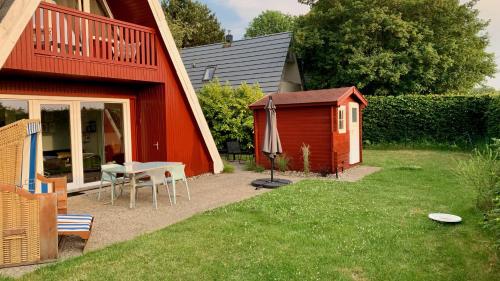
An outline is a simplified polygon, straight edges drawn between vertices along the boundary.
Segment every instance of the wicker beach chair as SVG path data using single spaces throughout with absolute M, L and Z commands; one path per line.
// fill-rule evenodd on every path
M 67 211 L 66 178 L 48 179 L 38 174 L 37 159 L 37 144 L 41 127 L 40 122 L 36 120 L 22 120 L 0 128 L 0 267 L 39 263 L 57 259 L 58 253 L 58 237 L 66 235 L 77 235 L 87 240 L 90 235 L 93 219 L 86 215 L 84 220 L 77 220 L 83 223 L 75 223 L 74 216 L 65 215 Z

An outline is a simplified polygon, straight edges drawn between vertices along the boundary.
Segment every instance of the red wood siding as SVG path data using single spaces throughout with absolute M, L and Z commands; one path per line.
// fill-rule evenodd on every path
M 164 84 L 148 86 L 139 92 L 137 106 L 138 108 L 137 117 L 138 115 L 137 130 L 142 133 L 137 137 L 138 141 L 140 154 L 139 161 L 145 162 L 156 161 L 163 161 L 167 159 L 166 130 L 166 120 L 164 107 L 165 105 L 164 91 L 165 93 Z M 154 145 L 158 142 L 158 148 Z
M 140 67 L 108 60 L 109 48 L 106 44 L 99 46 L 92 44 L 88 45 L 96 52 L 106 52 L 106 61 L 96 61 L 92 59 L 82 59 L 69 56 L 49 55 L 35 52 L 33 37 L 41 38 L 42 29 L 33 30 L 31 22 L 29 23 L 0 73 L 0 99 L 2 94 L 18 94 L 86 97 L 104 97 L 127 98 L 131 99 L 133 159 L 145 161 L 179 161 L 186 164 L 186 175 L 191 176 L 213 171 L 213 163 L 174 68 L 162 41 L 157 38 L 150 43 L 156 51 L 144 54 L 144 59 L 155 60 L 156 67 Z M 107 0 L 116 19 L 153 28 L 156 35 L 157 29 L 147 1 L 115 0 Z M 138 35 L 129 33 L 130 38 L 126 42 L 132 42 Z M 159 150 L 152 144 L 159 142 Z M 44 42 L 43 50 L 47 50 Z
M 47 75 L 50 74 L 64 77 L 77 78 L 85 78 L 92 77 L 97 80 L 110 79 L 152 82 L 161 82 L 162 78 L 158 70 L 156 58 L 157 49 L 149 46 L 158 46 L 155 29 L 143 27 L 100 17 L 53 5 L 42 3 L 41 7 L 56 9 L 58 13 L 52 12 L 53 17 L 48 17 L 46 12 L 40 16 L 40 7 L 37 12 L 35 29 L 32 21 L 29 22 L 3 67 L 4 70 L 14 70 Z M 51 22 L 53 26 L 57 25 L 56 15 L 61 17 L 60 21 L 67 21 L 71 32 L 62 31 L 65 27 L 61 24 L 62 30 L 54 27 L 52 37 L 47 34 L 48 29 L 43 30 L 40 25 L 44 26 Z M 63 42 L 76 40 L 80 43 L 74 42 L 63 48 L 58 48 L 55 41 Z M 114 38 L 111 28 L 118 30 L 114 34 L 123 34 L 123 38 Z M 87 21 L 89 25 L 79 24 L 80 28 L 73 27 L 78 20 L 82 23 Z M 136 50 L 126 50 L 132 46 L 141 46 Z M 117 42 L 116 47 L 105 42 Z M 81 51 L 69 51 L 69 49 L 79 49 L 81 45 Z M 106 38 L 103 40 L 94 40 L 88 38 Z M 63 19 L 63 12 L 67 13 L 67 19 Z M 42 38 L 55 38 L 47 40 Z
M 28 99 L 31 96 L 44 96 L 75 97 L 84 97 L 89 98 L 93 97 L 104 98 L 129 99 L 131 110 L 131 124 L 136 124 L 136 118 L 135 109 L 136 107 L 136 97 L 137 87 L 126 85 L 98 83 L 85 83 L 73 81 L 55 80 L 51 80 L 47 79 L 43 80 L 31 79 L 32 80 L 24 79 L 19 77 L 15 78 L 7 76 L 0 76 L 0 98 L 4 95 L 26 95 Z M 137 147 L 137 142 L 135 138 L 137 134 L 135 126 L 132 126 L 131 130 L 132 138 L 132 154 L 133 159 L 137 159 L 138 154 Z
M 346 108 L 346 115 L 345 120 L 346 132 L 341 134 L 338 131 L 337 126 L 338 108 L 335 108 L 335 121 L 334 150 L 337 154 L 337 161 L 339 168 L 344 167 L 345 170 L 352 166 L 349 164 L 350 142 L 350 123 L 351 113 L 349 110 L 349 102 L 358 102 L 351 97 L 349 97 L 340 104 L 338 105 L 344 105 Z M 362 134 L 361 129 L 362 125 L 361 121 L 362 117 L 361 110 L 361 105 L 359 113 L 360 141 L 360 147 L 362 147 Z M 362 160 L 362 152 L 360 149 L 360 163 Z
M 213 163 L 200 131 L 198 127 L 180 83 L 174 70 L 171 60 L 167 57 L 166 52 L 159 52 L 158 61 L 161 72 L 161 76 L 165 78 L 165 104 L 167 135 L 166 134 L 167 157 L 168 161 L 178 161 L 186 163 L 186 172 L 188 176 L 196 175 L 213 171 Z
M 303 163 L 301 150 L 300 148 L 303 143 L 310 145 L 311 153 L 310 160 L 311 170 L 317 172 L 327 170 L 333 173 L 335 172 L 335 163 L 346 169 L 350 168 L 349 162 L 350 142 L 349 127 L 350 113 L 348 109 L 348 102 L 358 102 L 351 96 L 343 101 L 340 105 L 346 105 L 346 133 L 339 134 L 337 121 L 338 113 L 338 107 L 329 105 L 311 106 L 306 105 L 283 107 L 277 106 L 277 125 L 284 152 L 291 158 L 290 168 L 293 170 L 303 170 Z M 270 163 L 268 159 L 262 152 L 262 141 L 264 136 L 266 115 L 263 108 L 254 109 L 254 128 L 255 134 L 254 138 L 256 162 L 266 168 L 270 168 Z M 359 127 L 360 125 L 360 162 L 362 162 L 362 106 L 360 106 Z M 333 157 L 337 154 L 337 160 Z
M 277 108 L 277 126 L 281 141 L 284 153 L 291 158 L 290 167 L 293 170 L 303 170 L 303 159 L 301 149 L 303 143 L 308 144 L 311 150 L 310 161 L 311 171 L 319 171 L 325 169 L 331 170 L 331 117 L 330 106 L 322 106 L 318 107 L 309 107 Z M 255 122 L 256 126 L 256 159 L 257 163 L 269 169 L 270 163 L 268 159 L 262 152 L 262 140 L 264 136 L 266 115 L 264 109 L 260 109 L 255 111 L 256 118 Z
M 129 22 L 140 25 L 151 27 L 157 27 L 152 13 L 147 2 L 148 1 L 128 0 L 107 0 L 108 5 L 113 14 L 116 19 Z

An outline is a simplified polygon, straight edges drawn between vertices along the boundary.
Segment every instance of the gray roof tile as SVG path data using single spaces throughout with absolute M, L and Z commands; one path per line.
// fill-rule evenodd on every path
M 202 87 L 205 82 L 202 81 L 205 71 L 208 66 L 216 66 L 215 77 L 223 83 L 229 82 L 231 85 L 236 86 L 244 82 L 251 84 L 257 82 L 265 93 L 270 93 L 278 91 L 287 55 L 291 44 L 292 36 L 290 32 L 286 32 L 235 41 L 228 47 L 224 48 L 224 44 L 220 43 L 181 49 L 181 56 L 194 88 L 198 91 Z

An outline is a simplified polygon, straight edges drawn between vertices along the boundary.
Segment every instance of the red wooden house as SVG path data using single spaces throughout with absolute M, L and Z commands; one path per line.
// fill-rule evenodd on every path
M 339 169 L 345 169 L 362 162 L 362 109 L 367 106 L 367 101 L 355 87 L 342 88 L 289 93 L 278 93 L 267 96 L 253 104 L 249 107 L 254 110 L 255 149 L 256 163 L 269 168 L 269 160 L 262 152 L 262 142 L 264 135 L 266 115 L 264 107 L 271 95 L 276 106 L 277 122 L 277 128 L 279 133 L 283 151 L 290 159 L 290 169 L 295 170 L 303 170 L 303 160 L 301 146 L 305 144 L 310 146 L 310 161 L 311 171 L 335 173 Z
M 186 171 L 188 175 L 222 171 L 222 162 L 167 24 L 158 0 L 14 0 L 4 2 L 0 9 L 0 127 L 23 118 L 41 118 L 43 130 L 41 144 L 43 153 L 40 157 L 42 172 L 51 176 L 68 175 L 69 191 L 94 186 L 100 177 L 100 165 L 112 161 L 119 163 L 129 161 L 180 161 L 186 163 Z

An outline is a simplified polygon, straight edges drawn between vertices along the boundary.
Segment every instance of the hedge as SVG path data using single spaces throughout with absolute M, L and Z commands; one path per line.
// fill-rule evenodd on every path
M 484 141 L 490 138 L 500 138 L 500 96 L 495 95 L 403 95 L 401 96 L 371 96 L 367 97 L 369 103 L 363 114 L 363 137 L 366 143 L 386 143 L 419 142 L 423 141 L 441 143 L 472 144 L 479 141 Z

